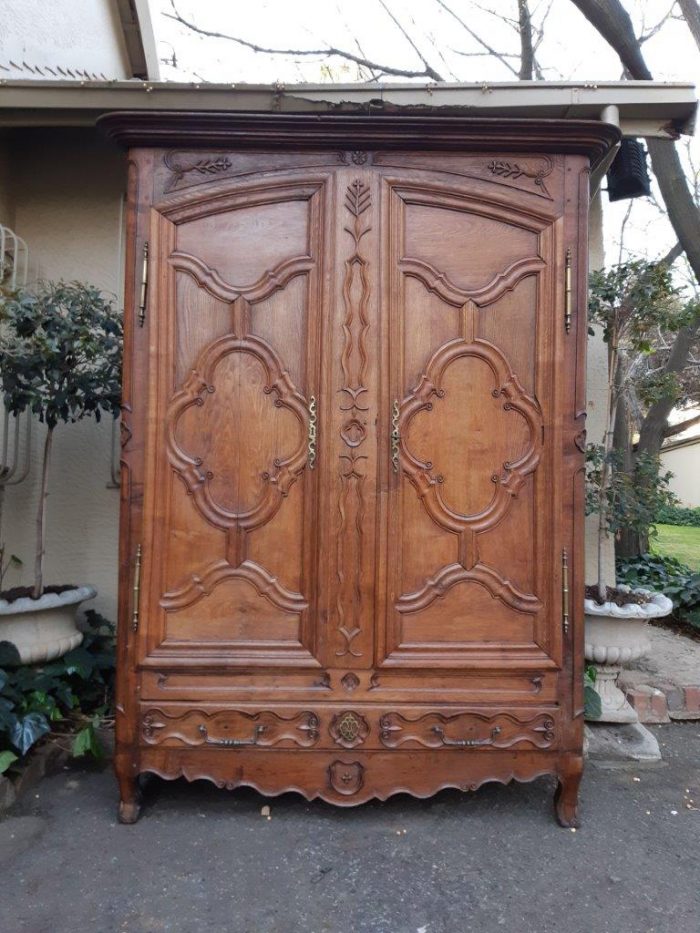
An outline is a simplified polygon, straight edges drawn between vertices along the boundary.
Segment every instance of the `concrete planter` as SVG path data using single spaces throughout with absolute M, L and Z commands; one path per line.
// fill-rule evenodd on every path
M 648 603 L 641 605 L 631 603 L 621 606 L 608 602 L 601 605 L 590 599 L 585 599 L 585 658 L 596 667 L 595 689 L 601 698 L 602 713 L 599 721 L 621 723 L 638 722 L 638 715 L 628 702 L 616 682 L 623 665 L 639 659 L 649 653 L 651 646 L 647 629 L 649 619 L 669 615 L 674 605 L 666 596 L 643 589 L 632 590 L 628 587 L 619 586 L 618 590 L 652 595 Z
M 49 593 L 36 600 L 26 597 L 11 601 L 0 600 L 0 641 L 9 641 L 17 647 L 23 664 L 49 661 L 63 655 L 81 643 L 83 637 L 76 627 L 77 610 L 82 602 L 94 598 L 98 593 L 92 585 L 65 591 L 59 594 Z

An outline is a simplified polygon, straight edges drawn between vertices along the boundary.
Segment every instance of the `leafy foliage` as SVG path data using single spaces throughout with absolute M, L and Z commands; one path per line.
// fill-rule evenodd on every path
M 605 491 L 606 507 L 603 513 L 607 531 L 616 535 L 622 528 L 630 528 L 640 533 L 654 533 L 653 525 L 664 510 L 675 507 L 677 499 L 669 488 L 672 472 L 660 473 L 660 459 L 644 453 L 638 456 L 634 473 L 627 473 L 622 468 L 620 451 L 612 450 L 606 455 L 602 445 L 588 445 L 586 457 L 586 514 L 592 514 L 600 511 L 600 503 L 603 468 L 604 462 L 608 463 L 608 477 Z
M 653 349 L 653 337 L 658 328 L 677 329 L 689 320 L 693 313 L 692 309 L 681 306 L 678 300 L 678 289 L 673 285 L 671 268 L 666 264 L 637 259 L 628 261 L 606 269 L 592 272 L 589 281 L 589 321 L 602 327 L 604 340 L 609 343 L 612 339 L 624 340 L 624 350 L 650 353 Z
M 645 536 L 658 508 L 669 501 L 668 478 L 658 478 L 658 460 L 651 458 L 632 463 L 630 435 L 625 451 L 614 450 L 615 432 L 618 420 L 629 407 L 634 393 L 634 374 L 631 360 L 653 353 L 655 339 L 660 331 L 678 330 L 686 320 L 686 311 L 674 286 L 669 263 L 630 260 L 607 269 L 593 272 L 590 277 L 588 316 L 590 333 L 598 326 L 607 345 L 608 369 L 607 402 L 603 435 L 599 445 L 592 445 L 589 452 L 587 502 L 588 512 L 598 516 L 599 578 L 604 572 L 600 555 L 606 533 L 618 533 L 624 528 Z M 660 377 L 646 379 L 644 391 L 646 399 L 661 397 L 669 390 L 668 379 Z M 608 581 L 597 579 L 599 598 L 604 599 Z
M 688 623 L 700 630 L 700 574 L 673 557 L 650 554 L 645 554 L 638 557 L 617 560 L 617 573 L 619 581 L 633 586 L 645 586 L 663 593 L 674 602 L 674 618 Z
M 77 282 L 71 283 L 44 283 L 36 292 L 16 290 L 0 296 L 0 368 L 5 404 L 14 415 L 29 409 L 52 429 L 59 421 L 74 422 L 92 414 L 99 420 L 101 411 L 107 411 L 115 416 L 119 414 L 122 346 L 122 321 L 112 305 L 95 287 Z
M 659 508 L 654 519 L 657 523 L 681 526 L 700 527 L 700 508 L 693 508 L 685 507 L 675 504 L 670 504 Z
M 594 687 L 596 676 L 596 670 L 594 665 L 587 665 L 584 671 L 584 716 L 586 720 L 595 720 L 600 719 L 602 712 L 602 703 L 601 698 Z
M 82 644 L 61 658 L 41 666 L 21 666 L 17 649 L 10 642 L 0 642 L 0 773 L 22 758 L 42 737 L 52 731 L 69 736 L 73 755 L 90 754 L 101 758 L 102 751 L 96 729 L 111 709 L 114 679 L 114 626 L 90 609 L 86 614 L 86 628 Z

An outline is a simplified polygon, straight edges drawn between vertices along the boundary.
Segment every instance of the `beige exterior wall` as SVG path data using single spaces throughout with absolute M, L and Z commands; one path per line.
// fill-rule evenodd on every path
M 690 507 L 700 507 L 700 438 L 693 442 L 667 450 L 662 450 L 661 455 L 662 471 L 670 470 L 674 474 L 669 487 L 679 498 L 683 506 Z
M 24 133 L 21 146 L 15 148 L 3 174 L 0 159 L 0 213 L 12 191 L 12 226 L 27 242 L 30 252 L 30 273 L 34 278 L 86 280 L 121 297 L 121 203 L 126 181 L 124 156 L 103 144 L 89 131 L 76 131 Z M 116 618 L 118 522 L 118 491 L 110 487 L 111 423 L 86 420 L 76 425 L 58 426 L 49 496 L 46 574 L 47 582 L 93 584 L 99 589 L 99 598 L 92 604 L 110 618 Z M 33 435 L 33 456 L 29 479 L 21 486 L 11 488 L 7 493 L 3 524 L 7 546 L 25 561 L 25 569 L 8 580 L 8 586 L 30 581 L 33 556 L 34 514 L 38 495 L 39 453 L 44 434 L 43 426 L 35 424 Z M 593 441 L 602 437 L 606 363 L 605 346 L 599 338 L 589 340 L 588 367 L 589 391 L 587 436 Z M 591 216 L 591 266 L 602 264 L 602 233 L 600 201 L 595 199 Z M 587 522 L 587 581 L 594 581 L 596 560 L 594 524 Z M 606 567 L 613 580 L 614 557 L 611 543 L 606 550 Z
M 12 228 L 14 224 L 14 206 L 13 191 L 11 175 L 11 164 L 9 146 L 6 141 L 0 140 L 0 224 Z
M 52 77 L 49 71 L 42 75 L 32 70 L 37 67 L 44 69 L 53 69 L 57 78 L 70 77 L 69 72 L 62 76 L 59 67 L 65 72 L 78 70 L 109 79 L 122 79 L 131 77 L 129 62 L 115 0 L 2 0 L 2 28 L 0 32 L 0 61 L 6 69 L 2 76 L 26 79 Z
M 587 349 L 587 439 L 589 443 L 599 444 L 603 442 L 605 429 L 605 416 L 607 385 L 607 348 L 599 332 L 589 338 Z M 589 224 L 589 266 L 591 270 L 603 268 L 604 262 L 603 219 L 601 191 L 598 191 L 591 201 Z M 595 516 L 588 516 L 586 520 L 586 583 L 593 583 L 597 580 L 598 542 L 598 529 Z M 615 581 L 615 565 L 614 540 L 607 535 L 602 554 L 603 574 L 611 586 Z
M 24 133 L 22 143 L 13 150 L 10 169 L 14 204 L 13 230 L 27 241 L 30 254 L 30 279 L 85 280 L 121 298 L 122 289 L 120 259 L 122 198 L 126 182 L 125 156 L 99 141 L 94 132 L 71 131 Z M 92 418 L 73 425 L 59 425 L 56 432 L 49 493 L 46 574 L 46 583 L 95 584 L 100 596 L 91 605 L 113 620 L 116 616 L 116 597 L 119 490 L 109 488 L 112 433 L 110 419 L 97 424 Z M 33 563 L 34 515 L 38 494 L 39 454 L 44 435 L 43 425 L 34 424 L 31 472 L 26 482 L 7 491 L 2 523 L 7 547 L 24 561 L 24 572 L 8 578 L 7 585 L 30 582 Z

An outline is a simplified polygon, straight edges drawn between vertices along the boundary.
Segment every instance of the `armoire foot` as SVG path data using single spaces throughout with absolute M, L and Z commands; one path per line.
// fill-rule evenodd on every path
M 579 824 L 578 809 L 578 794 L 583 771 L 583 758 L 576 756 L 572 756 L 565 760 L 559 773 L 557 786 L 554 797 L 554 803 L 556 818 L 561 826 L 567 828 L 578 828 Z

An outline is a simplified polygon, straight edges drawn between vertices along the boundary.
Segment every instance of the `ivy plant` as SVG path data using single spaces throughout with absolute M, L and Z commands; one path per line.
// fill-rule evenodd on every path
M 103 718 L 111 714 L 114 682 L 114 626 L 93 610 L 86 612 L 84 639 L 80 646 L 58 659 L 41 666 L 21 666 L 17 649 L 9 642 L 0 642 L 0 774 L 22 759 L 39 740 L 50 732 L 65 739 L 73 755 L 78 757 L 86 754 L 101 758 L 102 750 L 96 729 Z

